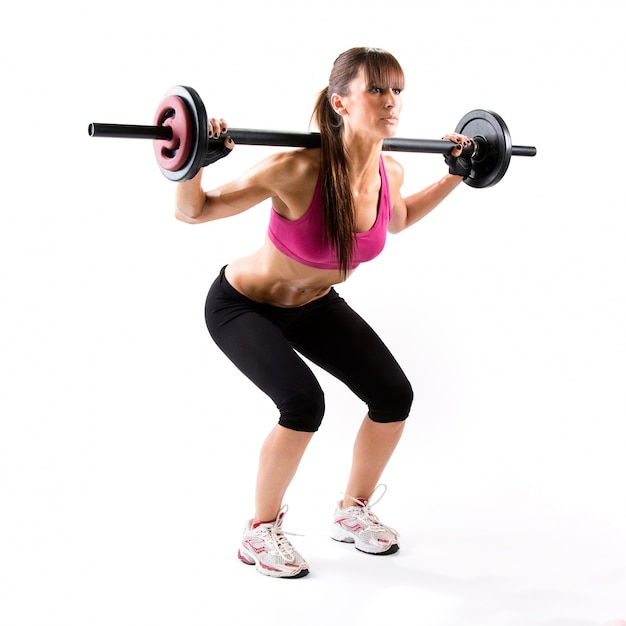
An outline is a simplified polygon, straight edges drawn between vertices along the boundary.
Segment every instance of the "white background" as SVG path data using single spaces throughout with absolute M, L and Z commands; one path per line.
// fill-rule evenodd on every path
M 75 4 L 63 1 L 23 3 L 4 12 L 0 35 L 3 145 L 0 193 L 0 622 L 5 626 L 153 626 L 216 624 L 416 624 L 434 626 L 591 626 L 626 617 L 625 393 L 626 333 L 623 124 L 625 47 L 618 1 L 570 2 L 418 2 L 347 0 L 336 2 L 120 2 Z M 493 109 L 506 119 L 514 144 L 538 146 L 536 158 L 513 157 L 505 178 L 495 187 L 477 190 L 463 184 L 442 206 L 412 229 L 391 239 L 381 258 L 364 266 L 338 291 L 380 331 L 414 383 L 416 399 L 404 438 L 383 478 L 390 489 L 375 510 L 401 533 L 402 551 L 387 560 L 369 557 L 327 538 L 334 503 L 344 488 L 352 441 L 365 409 L 338 383 L 321 373 L 328 412 L 287 495 L 287 529 L 311 566 L 311 576 L 297 581 L 268 580 L 235 559 L 239 536 L 251 509 L 258 448 L 276 420 L 275 408 L 216 350 L 203 324 L 205 291 L 223 264 L 260 246 L 269 214 L 267 204 L 225 222 L 192 227 L 173 220 L 173 185 L 157 169 L 150 142 L 89 138 L 89 122 L 150 123 L 164 92 L 174 84 L 190 85 L 200 92 L 210 114 L 226 117 L 232 126 L 307 131 L 312 108 L 338 53 L 357 44 L 387 48 L 399 58 L 408 77 L 399 137 L 440 138 L 471 108 Z M 428 184 L 446 172 L 440 156 L 403 154 L 407 194 Z M 272 149 L 240 146 L 206 173 L 205 181 L 221 182 L 237 175 Z

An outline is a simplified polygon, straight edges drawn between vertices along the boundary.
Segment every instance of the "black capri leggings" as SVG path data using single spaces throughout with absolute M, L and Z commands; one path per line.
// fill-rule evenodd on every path
M 406 420 L 413 400 L 413 393 L 410 383 L 394 357 L 371 327 L 332 289 L 326 296 L 300 307 L 284 308 L 255 302 L 234 289 L 228 282 L 223 268 L 211 287 L 206 300 L 205 316 L 208 329 L 216 344 L 246 376 L 274 401 L 280 413 L 279 424 L 292 430 L 314 432 L 319 428 L 325 411 L 324 394 L 313 372 L 296 351 L 343 382 L 368 406 L 369 416 L 374 422 L 394 422 Z

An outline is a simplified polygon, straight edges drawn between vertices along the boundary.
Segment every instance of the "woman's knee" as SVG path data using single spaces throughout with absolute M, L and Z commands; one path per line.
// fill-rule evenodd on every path
M 276 405 L 280 412 L 279 425 L 293 430 L 307 432 L 314 432 L 318 430 L 321 424 L 325 411 L 325 400 L 323 392 L 321 388 L 307 390 L 296 390 Z
M 399 379 L 394 385 L 386 387 L 382 392 L 378 394 L 375 400 L 370 401 L 369 406 L 369 416 L 373 421 L 382 423 L 403 421 L 407 419 L 410 413 L 414 397 L 414 393 L 410 382 L 406 379 Z

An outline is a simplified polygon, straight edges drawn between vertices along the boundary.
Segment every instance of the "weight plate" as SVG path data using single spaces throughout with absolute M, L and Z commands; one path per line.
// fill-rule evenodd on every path
M 188 118 L 187 126 L 180 139 L 185 138 L 184 151 L 188 155 L 183 163 L 174 169 L 170 169 L 171 165 L 166 158 L 166 168 L 162 163 L 163 159 L 157 153 L 157 162 L 162 173 L 170 180 L 177 182 L 189 180 L 195 176 L 201 168 L 208 144 L 208 121 L 205 107 L 198 93 L 192 87 L 174 86 L 165 93 L 163 102 L 167 102 L 173 96 L 186 107 Z
M 189 156 L 193 142 L 193 126 L 187 104 L 180 97 L 171 95 L 165 98 L 160 104 L 155 116 L 154 125 L 163 127 L 168 125 L 172 130 L 172 139 L 154 140 L 153 145 L 157 162 L 161 168 L 171 172 L 175 172 L 185 165 Z
M 512 152 L 512 144 L 509 131 L 504 121 L 498 114 L 487 110 L 478 109 L 468 112 L 460 121 L 454 131 L 475 139 L 479 147 L 477 156 L 472 159 L 473 165 L 471 173 L 465 181 L 468 185 L 477 188 L 482 188 L 492 186 L 499 182 L 507 171 Z

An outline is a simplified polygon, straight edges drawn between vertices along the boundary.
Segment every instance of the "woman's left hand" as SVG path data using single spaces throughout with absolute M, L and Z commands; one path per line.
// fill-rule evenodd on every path
M 472 139 L 464 135 L 457 133 L 445 134 L 443 139 L 449 140 L 455 144 L 451 152 L 444 154 L 444 159 L 449 168 L 449 173 L 453 175 L 462 176 L 464 180 L 468 177 L 472 169 L 472 164 L 470 156 L 461 156 L 463 150 L 469 146 L 473 145 Z

